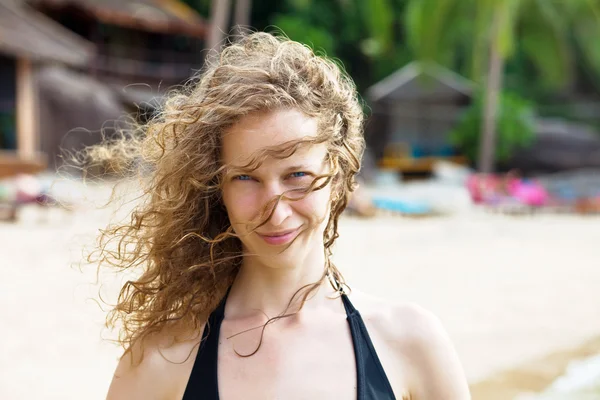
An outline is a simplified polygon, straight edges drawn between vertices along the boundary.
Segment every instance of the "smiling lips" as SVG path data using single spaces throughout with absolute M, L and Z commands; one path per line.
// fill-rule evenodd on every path
M 281 245 L 286 244 L 292 241 L 298 234 L 299 228 L 295 229 L 270 233 L 257 233 L 257 235 L 263 239 L 267 244 L 274 245 Z

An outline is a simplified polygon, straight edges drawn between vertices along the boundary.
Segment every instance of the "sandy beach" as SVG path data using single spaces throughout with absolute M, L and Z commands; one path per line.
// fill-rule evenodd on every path
M 511 217 L 470 210 L 451 216 L 414 219 L 384 216 L 368 219 L 344 216 L 340 228 L 341 236 L 335 251 L 335 259 L 351 287 L 395 301 L 413 301 L 436 313 L 445 325 L 458 350 L 476 399 L 510 399 L 520 392 L 540 390 L 561 373 L 570 359 L 600 352 L 600 266 L 598 247 L 600 236 L 600 218 L 559 215 Z M 17 224 L 0 223 L 0 268 L 3 278 L 0 282 L 1 355 L 0 399 L 104 399 L 120 351 L 118 347 L 105 340 L 111 334 L 103 329 L 104 313 L 93 299 L 99 290 L 94 284 L 96 270 L 92 268 L 77 269 L 72 264 L 81 258 L 83 244 L 90 243 L 98 229 L 104 227 L 109 215 L 106 210 L 80 209 L 72 213 L 52 209 L 46 216 L 39 208 L 24 209 Z M 110 277 L 103 291 L 113 295 L 119 283 Z

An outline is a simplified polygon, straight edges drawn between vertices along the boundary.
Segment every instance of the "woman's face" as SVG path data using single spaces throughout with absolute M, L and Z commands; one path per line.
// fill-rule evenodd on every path
M 325 143 L 299 147 L 294 154 L 286 158 L 267 157 L 256 170 L 242 169 L 262 151 L 289 142 L 317 136 L 317 120 L 306 116 L 297 110 L 278 110 L 252 114 L 244 117 L 222 135 L 222 160 L 228 169 L 223 185 L 223 200 L 233 229 L 239 236 L 246 253 L 258 256 L 263 264 L 281 267 L 301 262 L 315 251 L 323 251 L 323 234 L 329 212 L 331 190 L 329 185 L 320 190 L 314 191 L 304 198 L 297 200 L 281 199 L 273 211 L 272 203 L 279 195 L 290 190 L 308 187 L 315 177 L 330 171 L 326 160 L 327 148 Z M 272 210 L 272 215 L 264 224 L 260 225 L 269 215 Z M 288 194 L 293 198 L 299 198 L 298 194 Z

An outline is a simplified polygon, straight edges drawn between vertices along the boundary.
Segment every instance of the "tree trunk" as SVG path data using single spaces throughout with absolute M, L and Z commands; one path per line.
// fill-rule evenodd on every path
M 231 8 L 230 0 L 212 0 L 211 9 L 211 17 L 209 34 L 208 38 L 207 47 L 210 50 L 219 50 L 223 40 L 227 34 L 229 27 L 229 20 Z
M 480 142 L 479 157 L 478 164 L 480 172 L 487 173 L 493 172 L 495 164 L 496 134 L 498 104 L 502 83 L 502 78 L 504 66 L 504 60 L 500 52 L 498 42 L 498 38 L 500 27 L 500 11 L 496 9 L 493 19 L 487 78 L 486 83 L 486 91 L 484 107 L 484 114 L 482 124 L 482 137 Z
M 249 28 L 251 23 L 251 18 L 252 0 L 236 0 L 236 3 L 234 13 L 234 24 L 236 28 L 236 34 L 242 34 L 244 28 Z

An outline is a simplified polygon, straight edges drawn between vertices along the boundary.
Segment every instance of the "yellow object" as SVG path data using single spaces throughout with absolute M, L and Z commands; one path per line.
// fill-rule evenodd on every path
M 426 173 L 431 172 L 435 163 L 439 161 L 446 161 L 459 164 L 467 164 L 467 159 L 463 156 L 440 156 L 412 157 L 411 147 L 406 143 L 396 143 L 386 146 L 383 158 L 379 160 L 379 167 L 386 169 L 392 169 L 400 172 L 417 173 Z
M 191 24 L 199 23 L 200 16 L 195 10 L 186 4 L 180 1 L 176 0 L 157 0 L 162 9 L 183 20 Z

